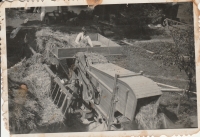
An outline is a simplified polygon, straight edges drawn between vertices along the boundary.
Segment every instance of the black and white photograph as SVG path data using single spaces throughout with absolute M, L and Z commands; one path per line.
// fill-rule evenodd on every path
M 53 133 L 124 131 L 175 129 L 198 129 L 197 94 L 195 55 L 194 9 L 192 2 L 166 2 L 164 3 L 155 3 L 103 4 L 95 6 L 82 5 L 50 6 L 41 5 L 41 7 L 15 7 L 5 8 L 6 51 L 7 65 L 8 119 L 9 130 L 10 134 L 30 134 Z

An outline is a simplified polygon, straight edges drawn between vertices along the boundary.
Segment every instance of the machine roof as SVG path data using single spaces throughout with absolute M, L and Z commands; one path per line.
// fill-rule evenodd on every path
M 132 74 L 134 75 L 130 76 L 119 78 L 119 80 L 127 84 L 133 91 L 137 99 L 142 98 L 159 95 L 163 94 L 162 93 L 160 90 L 160 89 L 156 83 L 152 80 L 144 76 L 140 75 L 135 75 L 133 74 L 137 74 L 133 72 L 118 66 L 111 63 L 107 63 L 105 64 L 99 64 L 91 65 L 92 67 L 105 73 L 108 75 L 112 76 L 114 78 L 116 73 L 117 74 L 121 75 L 124 74 Z

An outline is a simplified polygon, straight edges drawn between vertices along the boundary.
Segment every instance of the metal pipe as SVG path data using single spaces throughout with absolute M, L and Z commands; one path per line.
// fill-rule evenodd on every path
M 156 82 L 157 85 L 163 86 L 171 88 L 179 89 L 180 88 L 169 85 L 161 83 Z
M 182 89 L 175 89 L 165 88 L 161 88 L 161 91 L 164 92 L 172 91 L 179 92 L 184 92 L 186 90 Z
M 165 88 L 161 88 L 161 91 L 164 92 L 185 92 L 187 90 L 183 89 L 177 89 Z M 189 91 L 187 92 L 192 93 L 196 95 L 198 93 Z

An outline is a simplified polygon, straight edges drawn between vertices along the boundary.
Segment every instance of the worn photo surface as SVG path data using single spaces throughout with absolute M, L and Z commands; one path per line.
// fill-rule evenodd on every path
M 98 5 L 94 7 L 83 5 L 66 6 L 20 7 L 5 8 L 7 65 L 9 128 L 11 134 L 61 133 L 68 132 L 94 132 L 117 131 L 151 130 L 172 129 L 191 129 L 198 128 L 197 99 L 195 59 L 193 2 L 180 2 L 174 3 L 169 3 L 113 4 Z

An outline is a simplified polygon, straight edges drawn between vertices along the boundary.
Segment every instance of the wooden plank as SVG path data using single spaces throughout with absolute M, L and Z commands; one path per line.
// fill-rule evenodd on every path
M 105 45 L 107 46 L 105 47 L 115 47 L 120 46 L 120 45 L 113 41 L 105 37 L 100 34 L 98 34 L 98 41 Z
M 68 96 L 68 98 L 71 98 L 72 96 L 70 92 L 69 94 L 69 92 L 60 81 L 60 79 L 56 77 L 55 79 L 54 77 L 54 81 L 56 81 L 59 86 L 64 94 Z
M 116 110 L 123 114 L 124 115 L 125 114 L 126 102 L 127 101 L 126 96 L 126 87 L 122 85 L 119 83 L 118 84 L 118 96 L 117 96 L 119 100 L 116 105 Z
M 128 45 L 136 47 L 146 51 L 147 52 L 151 54 L 153 54 L 155 53 L 149 50 L 147 50 L 141 47 L 135 45 L 127 42 L 127 41 L 122 40 L 122 42 Z
M 101 112 L 101 114 L 105 119 L 106 117 L 106 121 L 108 118 L 106 112 L 98 105 L 94 104 L 93 101 L 91 101 L 89 102 L 93 105 L 90 105 L 95 108 L 95 110 L 99 112 L 100 114 Z
M 66 94 L 65 97 L 61 107 L 61 110 L 63 110 L 63 108 L 67 99 L 67 98 Z
M 115 74 L 115 78 L 113 90 L 112 98 L 111 102 L 109 115 L 108 126 L 108 130 L 111 130 L 111 126 L 113 121 L 115 109 L 116 109 L 115 106 L 116 108 L 116 103 L 117 99 L 116 101 L 116 95 L 118 91 L 117 86 L 117 81 L 119 77 L 119 75 L 117 74 Z
M 55 78 L 56 76 L 46 64 L 44 64 L 44 66 L 46 70 L 50 75 L 51 77 Z
M 124 113 L 123 113 L 125 116 L 126 108 L 128 97 L 129 90 L 126 90 L 126 94 L 124 107 L 125 109 L 124 108 Z
M 143 74 L 143 76 L 150 78 L 156 78 L 166 80 L 175 81 L 173 80 L 178 81 L 189 82 L 189 80 L 187 80 L 179 78 L 172 78 L 161 76 L 155 76 Z
M 55 88 L 56 90 L 57 84 L 55 84 L 55 86 L 53 90 L 51 92 L 50 90 L 50 95 L 49 96 L 51 97 L 53 95 Z
M 47 71 L 51 76 L 52 78 L 53 76 L 54 80 L 59 86 L 64 94 L 68 96 L 68 98 L 71 98 L 72 96 L 70 92 L 69 94 L 69 92 L 65 87 L 60 81 L 60 80 L 50 69 L 45 63 L 44 66 Z
M 108 45 L 109 47 L 120 46 L 120 45 L 111 40 L 110 40 Z
M 172 91 L 177 92 L 184 92 L 186 90 L 182 89 L 178 89 L 172 88 L 174 89 L 170 88 L 161 88 L 161 91 L 164 92 L 168 92 Z
M 61 96 L 63 93 L 64 92 L 61 92 L 59 98 L 57 102 L 57 107 L 59 103 L 60 102 Z
M 71 99 L 67 99 L 67 106 L 64 112 L 64 114 L 65 116 L 67 111 L 68 111 L 72 101 Z
M 98 33 L 94 33 L 96 34 L 92 33 L 94 34 L 90 33 L 88 34 L 87 34 L 90 38 L 92 41 L 97 41 L 98 39 Z
M 120 46 L 118 47 L 96 47 L 80 48 L 59 48 L 58 50 L 58 54 L 57 58 L 59 59 L 68 58 L 73 58 L 76 53 L 81 52 L 90 52 L 97 53 L 105 55 L 121 55 L 121 48 Z M 56 55 L 55 53 L 54 55 Z
M 55 47 L 54 45 L 54 47 L 51 52 L 51 53 L 57 57 L 58 55 L 58 47 Z
M 59 92 L 60 92 L 60 88 L 58 88 L 56 95 L 53 102 L 55 102 Z
M 107 46 L 109 46 L 109 42 L 111 40 L 99 34 L 98 35 L 98 41 Z
M 109 117 L 109 113 L 110 109 L 109 111 L 111 103 L 112 95 L 104 86 L 100 85 L 101 90 L 103 91 L 101 95 L 100 104 L 98 106 L 105 112 L 107 117 Z
M 94 78 L 107 90 L 111 93 L 112 91 L 111 87 L 110 89 L 109 86 L 106 85 L 108 84 L 106 84 L 100 79 L 90 71 L 87 71 L 87 72 L 89 75 L 90 76 Z
M 135 112 L 133 113 L 136 103 L 135 105 L 134 101 L 137 102 L 137 98 L 135 97 L 134 96 L 132 91 L 130 92 L 129 92 L 127 100 L 126 109 L 125 113 L 125 117 L 126 117 L 130 119 L 131 119 Z
M 136 73 L 132 72 L 134 73 L 121 74 L 120 73 L 120 78 L 129 77 L 138 76 L 142 74 L 140 73 Z
M 115 25 L 107 22 L 101 21 L 98 22 L 104 25 L 107 25 L 113 27 L 115 27 Z
M 185 92 L 187 90 L 183 89 L 178 89 L 172 88 L 174 89 L 168 88 L 161 88 L 161 91 L 164 92 Z M 196 95 L 198 93 L 189 91 L 188 92 Z
M 70 78 L 69 74 L 66 69 L 63 65 L 59 59 L 58 60 L 60 65 L 64 71 L 67 76 L 67 79 L 71 79 Z
M 178 89 L 180 88 L 169 85 L 161 83 L 157 83 L 159 82 L 155 83 L 160 86 L 163 86 L 176 89 Z

